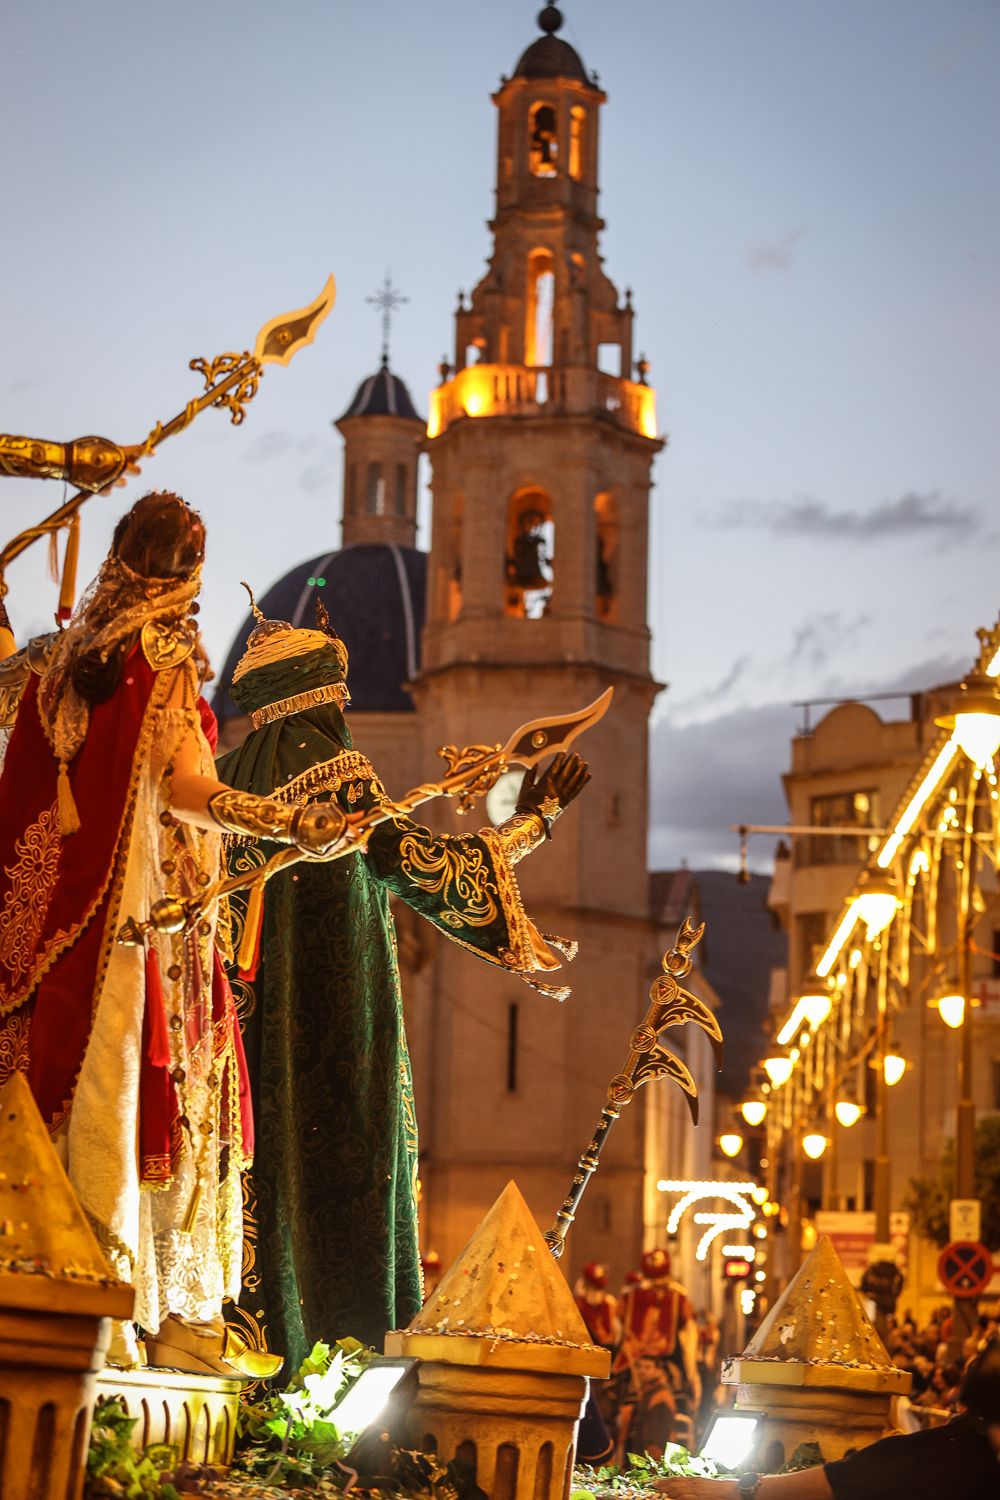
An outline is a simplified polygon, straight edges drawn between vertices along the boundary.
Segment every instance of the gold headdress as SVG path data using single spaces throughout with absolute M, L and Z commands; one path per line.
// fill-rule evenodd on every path
M 325 669 L 328 674 L 332 668 L 339 680 L 325 682 L 274 702 L 262 704 L 251 712 L 252 724 L 257 728 L 294 713 L 334 701 L 343 709 L 350 700 L 346 682 L 348 655 L 346 647 L 330 624 L 328 613 L 320 600 L 316 600 L 317 629 L 293 627 L 289 621 L 265 618 L 249 585 L 244 581 L 242 585 L 247 591 L 256 623 L 249 637 L 246 648 L 234 671 L 232 681 L 234 687 L 250 673 L 323 650 L 328 653 L 332 647 L 335 665 L 329 664 Z

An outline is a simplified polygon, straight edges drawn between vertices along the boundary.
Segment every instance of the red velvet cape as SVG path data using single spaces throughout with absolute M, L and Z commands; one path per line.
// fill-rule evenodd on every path
M 79 831 L 62 838 L 57 811 L 57 763 L 38 713 L 38 678 L 32 674 L 21 702 L 0 780 L 0 1082 L 14 1070 L 25 1071 L 44 1120 L 54 1129 L 67 1115 L 90 1034 L 95 1005 L 121 918 L 120 903 L 139 783 L 174 673 L 153 671 L 137 643 L 126 660 L 120 684 L 109 700 L 91 709 L 87 734 L 68 771 L 80 822 Z M 169 1073 L 162 994 L 154 961 L 147 964 L 139 1129 L 144 1181 L 168 1181 L 179 1141 L 177 1099 Z M 245 1064 L 228 983 L 217 959 L 212 979 L 212 1012 L 218 1052 L 232 1039 L 240 1079 L 225 1081 L 246 1101 Z M 251 1155 L 253 1129 L 245 1106 L 243 1150 Z

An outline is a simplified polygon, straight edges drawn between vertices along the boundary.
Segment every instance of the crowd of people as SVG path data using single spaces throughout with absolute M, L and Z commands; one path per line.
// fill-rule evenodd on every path
M 911 1394 L 897 1403 L 897 1423 L 903 1431 L 913 1431 L 948 1420 L 958 1408 L 964 1368 L 982 1346 L 1000 1337 L 1000 1308 L 995 1306 L 980 1313 L 974 1331 L 956 1349 L 952 1308 L 946 1304 L 935 1309 L 922 1328 L 907 1309 L 901 1317 L 890 1317 L 887 1346 L 893 1361 L 912 1375 Z

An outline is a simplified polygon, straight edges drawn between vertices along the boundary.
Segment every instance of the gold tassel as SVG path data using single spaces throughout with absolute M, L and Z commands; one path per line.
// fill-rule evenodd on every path
M 193 1233 L 202 1197 L 202 1187 L 201 1176 L 199 1172 L 180 1227 L 180 1233 L 189 1235 Z
M 570 939 L 543 932 L 542 937 L 545 942 L 562 954 L 567 961 L 575 960 L 579 950 L 578 940 Z
M 17 649 L 15 639 L 5 602 L 0 596 L 0 661 L 5 660 L 16 653 Z
M 80 827 L 80 821 L 68 775 L 68 768 L 65 761 L 59 760 L 57 791 L 57 802 L 61 832 L 64 837 L 74 834 Z
M 61 623 L 71 619 L 75 600 L 77 567 L 79 550 L 80 516 L 76 511 L 69 523 L 61 586 L 57 614 L 57 618 Z
M 239 973 L 254 977 L 251 973 L 256 955 L 262 919 L 264 894 L 264 882 L 260 880 L 253 885 L 248 899 L 243 931 L 237 955 L 237 969 Z

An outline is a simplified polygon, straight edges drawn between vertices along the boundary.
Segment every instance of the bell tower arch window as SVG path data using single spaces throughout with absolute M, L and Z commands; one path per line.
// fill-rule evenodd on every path
M 532 487 L 516 491 L 509 504 L 505 561 L 505 613 L 514 618 L 535 619 L 543 617 L 549 611 L 554 585 L 554 545 L 555 531 L 550 497 L 545 491 Z
M 552 256 L 547 250 L 537 249 L 528 256 L 528 283 L 526 305 L 525 365 L 546 371 L 553 363 L 553 329 L 555 306 L 555 281 Z M 536 378 L 535 400 L 540 403 L 546 399 L 546 377 L 540 373 Z
M 570 111 L 569 163 L 569 176 L 575 180 L 580 180 L 584 173 L 585 111 L 582 106 L 574 105 Z
M 366 495 L 366 511 L 369 516 L 383 516 L 386 511 L 386 483 L 382 463 L 372 462 L 368 464 Z
M 558 131 L 556 110 L 552 104 L 540 102 L 532 106 L 529 116 L 529 161 L 532 174 L 537 177 L 550 177 L 556 175 L 558 164 Z
M 619 524 L 617 503 L 613 494 L 606 491 L 598 494 L 594 502 L 595 524 L 595 613 L 603 623 L 615 623 L 619 615 Z

